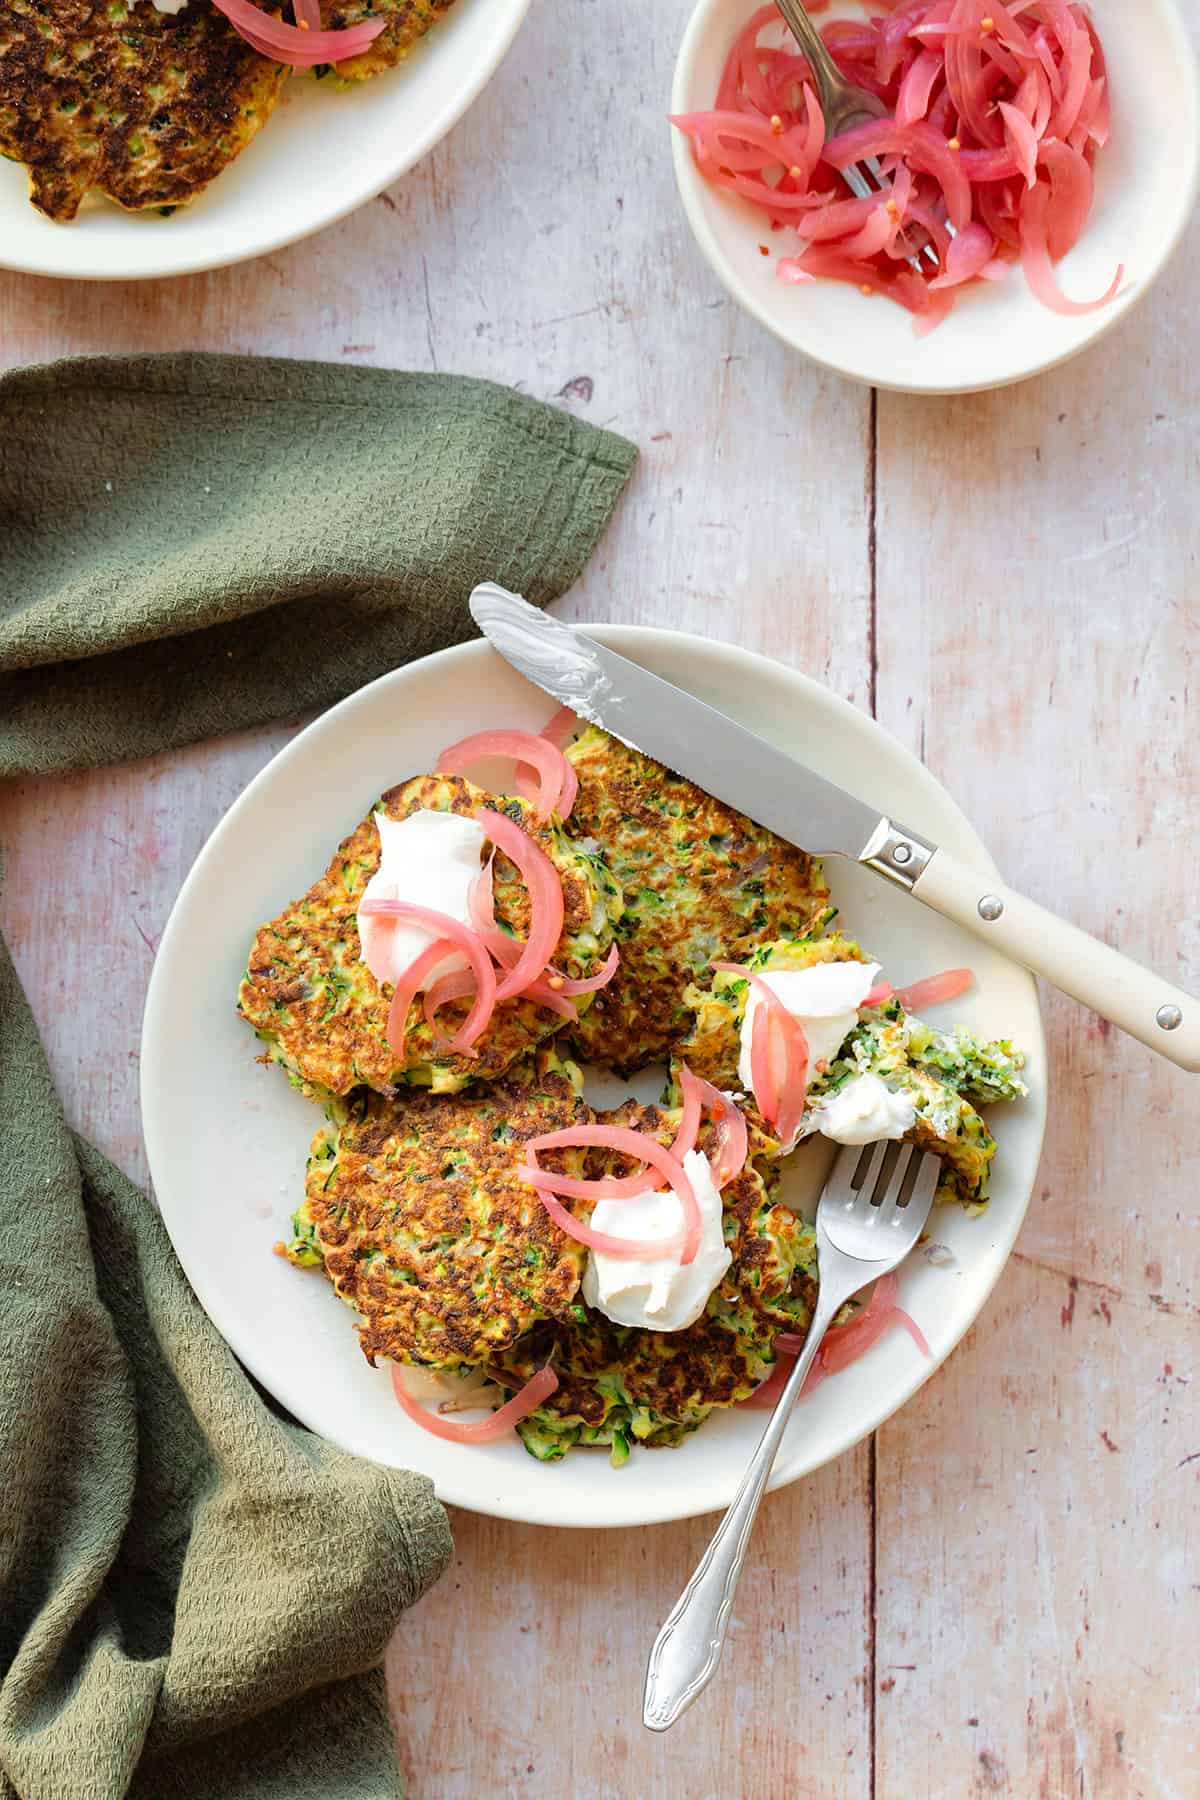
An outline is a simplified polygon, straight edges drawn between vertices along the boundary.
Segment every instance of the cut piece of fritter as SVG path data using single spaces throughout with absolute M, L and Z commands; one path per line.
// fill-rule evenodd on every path
M 634 1442 L 654 1447 L 678 1444 L 714 1409 L 747 1397 L 770 1370 L 776 1334 L 806 1329 L 816 1292 L 815 1238 L 810 1226 L 772 1198 L 778 1169 L 761 1158 L 769 1143 L 752 1129 L 750 1162 L 724 1192 L 723 1230 L 733 1261 L 699 1320 L 683 1331 L 664 1333 L 616 1325 L 577 1299 L 568 1322 L 543 1323 L 496 1362 L 518 1386 L 550 1360 L 559 1377 L 559 1389 L 518 1427 L 526 1447 L 541 1460 L 557 1460 L 574 1444 L 609 1444 L 615 1464 L 623 1462 Z M 679 1125 L 679 1111 L 641 1107 L 631 1101 L 604 1120 L 649 1131 L 669 1145 Z M 625 1158 L 591 1150 L 587 1164 L 588 1175 L 631 1173 L 635 1164 Z M 714 1129 L 704 1125 L 699 1145 L 710 1156 L 716 1146 Z
M 552 1223 L 533 1189 L 517 1175 L 524 1142 L 532 1136 L 589 1121 L 577 1069 L 546 1048 L 502 1082 L 453 1096 L 415 1094 L 391 1101 L 361 1089 L 315 1138 L 309 1158 L 305 1200 L 293 1220 L 293 1239 L 283 1252 L 300 1265 L 321 1265 L 336 1290 L 361 1316 L 358 1333 L 369 1362 L 379 1357 L 449 1369 L 485 1362 L 512 1346 L 541 1319 L 569 1319 L 587 1253 Z M 557 1167 L 579 1173 L 583 1152 L 566 1152 Z
M 289 70 L 252 50 L 208 0 L 191 0 L 179 14 L 161 13 L 147 0 L 128 10 L 123 0 L 6 0 L 0 8 L 0 151 L 28 167 L 33 205 L 55 221 L 71 220 L 87 192 L 98 189 L 126 208 L 173 207 L 192 199 L 239 154 L 269 118 Z
M 997 1145 L 975 1105 L 1019 1097 L 1027 1091 L 1018 1074 L 1025 1060 L 1006 1040 L 986 1044 L 967 1031 L 939 1032 L 907 1014 L 895 999 L 859 1018 L 835 1061 L 814 1073 L 808 1092 L 812 1102 L 827 1098 L 856 1076 L 874 1073 L 892 1090 L 908 1093 L 918 1115 L 908 1139 L 941 1158 L 946 1170 L 936 1198 L 978 1208 L 986 1199 L 989 1169 Z M 693 989 L 688 996 L 695 1020 L 692 1032 L 679 1046 L 678 1059 L 719 1087 L 739 1089 L 740 1028 L 749 987 L 744 978 L 720 973 L 709 990 Z M 780 941 L 743 958 L 749 967 L 795 969 L 826 961 L 869 960 L 857 944 L 839 934 Z M 746 1105 L 754 1117 L 753 1096 Z
M 561 1027 L 561 1018 L 522 996 L 498 1005 L 472 1057 L 434 1055 L 432 1030 L 417 1003 L 410 1012 L 403 1066 L 398 1066 L 386 1034 L 392 984 L 380 985 L 361 958 L 356 919 L 362 893 L 380 861 L 376 809 L 398 820 L 422 808 L 471 815 L 481 807 L 499 810 L 521 825 L 547 854 L 563 879 L 564 928 L 554 963 L 571 977 L 595 974 L 612 939 L 613 922 L 620 912 L 620 895 L 599 856 L 567 838 L 558 820 L 537 826 L 532 805 L 521 798 L 493 798 L 459 776 L 418 776 L 389 791 L 336 852 L 324 876 L 300 900 L 257 933 L 239 995 L 239 1009 L 267 1045 L 269 1051 L 307 1091 L 343 1095 L 362 1083 L 386 1095 L 404 1084 L 453 1093 L 473 1081 L 493 1080 Z M 528 894 L 514 866 L 498 852 L 494 868 L 495 912 L 499 924 L 523 939 L 530 923 Z M 464 1018 L 469 1001 L 446 1007 L 442 1022 Z M 575 1003 L 583 1010 L 592 997 L 584 994 Z
M 345 60 L 336 65 L 335 75 L 342 80 L 362 80 L 386 71 L 404 60 L 410 50 L 449 10 L 454 0 L 322 0 L 322 26 L 327 29 L 343 29 L 383 15 L 388 20 L 384 29 L 361 56 Z
M 625 912 L 618 932 L 622 965 L 573 1033 L 580 1056 L 628 1074 L 666 1055 L 689 1028 L 692 1019 L 684 989 L 694 983 L 701 991 L 711 982 L 710 963 L 715 957 L 739 961 L 756 945 L 804 933 L 829 902 L 818 861 L 602 731 L 589 726 L 567 750 L 581 784 L 569 824 L 572 833 L 598 842 L 625 896 Z

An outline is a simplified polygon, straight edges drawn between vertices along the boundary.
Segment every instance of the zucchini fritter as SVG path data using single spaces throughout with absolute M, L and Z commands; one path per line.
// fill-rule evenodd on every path
M 322 24 L 325 29 L 342 29 L 382 15 L 387 18 L 387 25 L 362 55 L 336 64 L 336 76 L 341 80 L 363 80 L 388 70 L 404 60 L 412 46 L 432 28 L 450 8 L 454 0 L 322 0 Z
M 715 1408 L 746 1398 L 771 1369 L 774 1337 L 781 1331 L 804 1331 L 816 1293 L 815 1239 L 812 1228 L 773 1198 L 779 1168 L 764 1158 L 770 1142 L 752 1129 L 750 1158 L 742 1172 L 724 1191 L 723 1230 L 733 1261 L 699 1320 L 683 1331 L 661 1332 L 618 1326 L 577 1299 L 568 1322 L 543 1323 L 496 1361 L 518 1386 L 550 1358 L 559 1377 L 559 1388 L 517 1428 L 528 1450 L 541 1460 L 558 1460 L 574 1444 L 609 1444 L 615 1465 L 624 1462 L 633 1443 L 656 1446 L 678 1445 Z M 672 1142 L 681 1114 L 628 1102 L 604 1120 L 651 1132 L 664 1143 Z M 635 1165 L 625 1157 L 592 1150 L 586 1168 L 590 1175 L 630 1173 Z M 716 1141 L 713 1126 L 703 1126 L 699 1146 L 711 1155 Z
M 207 0 L 193 0 L 178 14 L 161 13 L 147 0 L 128 10 L 122 0 L 6 0 L 0 11 L 0 151 L 28 167 L 33 205 L 56 222 L 72 220 L 87 192 L 98 189 L 126 208 L 173 207 L 192 199 L 237 156 L 268 120 L 290 70 L 254 52 Z
M 358 1329 L 364 1355 L 451 1369 L 487 1362 L 545 1318 L 565 1320 L 578 1290 L 587 1252 L 554 1226 L 533 1189 L 517 1175 L 523 1144 L 531 1136 L 589 1121 L 577 1069 L 546 1048 L 499 1083 L 458 1095 L 413 1094 L 391 1101 L 361 1089 L 316 1137 L 310 1154 L 305 1199 L 293 1220 L 293 1239 L 283 1252 L 301 1265 L 321 1265 L 337 1292 L 362 1316 Z M 577 1174 L 582 1166 L 583 1152 L 565 1153 L 561 1168 Z
M 621 949 L 620 968 L 572 1033 L 579 1056 L 627 1074 L 665 1056 L 688 1029 L 692 1018 L 684 992 L 690 983 L 703 991 L 711 982 L 710 962 L 715 959 L 741 960 L 757 945 L 804 933 L 829 902 L 818 861 L 602 731 L 589 727 L 566 751 L 580 778 L 570 825 L 573 833 L 597 841 L 625 895 L 625 912 L 617 933 Z
M 356 916 L 363 889 L 380 864 L 375 809 L 399 820 L 420 808 L 470 814 L 484 806 L 499 810 L 523 826 L 556 865 L 562 879 L 566 915 L 555 964 L 572 977 L 594 974 L 610 943 L 622 902 L 601 857 L 568 839 L 557 820 L 536 826 L 532 804 L 520 798 L 493 798 L 459 776 L 418 776 L 390 790 L 337 850 L 325 874 L 304 897 L 257 933 L 239 995 L 239 1010 L 267 1044 L 269 1057 L 280 1062 L 305 1090 L 345 1095 L 361 1083 L 387 1095 L 403 1084 L 454 1093 L 473 1081 L 493 1080 L 561 1028 L 561 1018 L 523 997 L 498 1005 L 473 1058 L 435 1056 L 432 1031 L 417 1003 L 410 1012 L 403 1067 L 397 1066 L 385 1034 L 392 985 L 380 985 L 361 958 Z M 513 865 L 498 852 L 494 870 L 496 920 L 520 938 L 528 932 L 529 895 Z M 448 1020 L 465 1017 L 467 1001 L 445 1008 Z M 592 996 L 584 994 L 576 1002 L 582 1012 Z
M 996 1141 L 975 1106 L 1017 1097 L 1027 1092 L 1019 1074 L 1024 1060 L 1008 1041 L 984 1043 L 965 1030 L 943 1034 L 907 1014 L 895 999 L 859 1018 L 835 1061 L 814 1073 L 809 1092 L 813 1101 L 828 1097 L 857 1075 L 875 1074 L 893 1091 L 905 1090 L 918 1114 L 909 1139 L 942 1159 L 946 1170 L 936 1198 L 977 1207 L 986 1199 L 989 1169 Z M 694 987 L 686 997 L 694 1012 L 693 1032 L 679 1045 L 678 1056 L 697 1074 L 721 1087 L 737 1089 L 741 1025 L 748 984 L 738 976 L 719 974 L 708 992 Z M 869 960 L 857 944 L 835 932 L 829 936 L 792 939 L 766 946 L 743 960 L 758 968 L 800 968 L 827 961 Z M 744 1104 L 749 1116 L 755 1117 L 752 1095 Z

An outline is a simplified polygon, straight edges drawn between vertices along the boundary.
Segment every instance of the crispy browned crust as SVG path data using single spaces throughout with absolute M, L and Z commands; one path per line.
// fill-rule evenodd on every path
M 615 979 L 599 993 L 573 1033 L 579 1056 L 627 1074 L 665 1056 L 691 1028 L 692 1014 L 684 996 L 689 984 L 710 985 L 712 958 L 742 960 L 750 949 L 783 935 L 799 935 L 829 903 L 818 861 L 651 760 L 599 731 L 589 730 L 567 750 L 580 779 L 570 829 L 598 843 L 625 895 L 625 913 L 617 934 L 622 957 Z
M 381 987 L 361 959 L 356 916 L 363 889 L 379 864 L 378 836 L 372 812 L 339 846 L 326 871 L 303 898 L 257 932 L 238 999 L 243 1017 L 278 1047 L 280 1059 L 309 1086 L 344 1095 L 361 1083 L 386 1094 L 408 1079 L 447 1091 L 473 1081 L 494 1079 L 560 1028 L 561 1019 L 524 997 L 498 1006 L 473 1058 L 437 1056 L 432 1031 L 416 1003 L 410 1013 L 403 1067 L 398 1065 L 386 1038 L 391 986 Z M 564 929 L 557 961 L 572 974 L 592 972 L 579 963 L 577 936 L 589 931 L 595 897 L 582 871 L 587 867 L 555 828 L 535 825 L 532 808 L 525 800 L 491 797 L 461 777 L 434 775 L 413 778 L 384 794 L 378 807 L 397 819 L 423 808 L 471 815 L 482 806 L 498 809 L 523 826 L 553 861 L 561 877 L 564 900 Z M 494 886 L 497 918 L 523 938 L 529 927 L 529 897 L 511 862 L 497 854 Z M 465 1017 L 466 1003 L 446 1009 L 448 1018 Z
M 586 1252 L 554 1226 L 532 1187 L 518 1177 L 523 1145 L 530 1136 L 589 1121 L 591 1114 L 551 1051 L 508 1080 L 464 1095 L 417 1094 L 394 1102 L 364 1093 L 356 1097 L 336 1134 L 319 1133 L 310 1159 L 304 1215 L 324 1254 L 324 1270 L 341 1296 L 363 1317 L 358 1328 L 364 1355 L 445 1367 L 479 1363 L 508 1348 L 541 1318 L 563 1319 L 579 1287 Z M 582 1159 L 577 1151 L 568 1165 L 577 1169 Z
M 404 59 L 410 48 L 434 26 L 449 9 L 454 0 L 331 0 L 323 0 L 322 23 L 326 28 L 341 29 L 385 13 L 389 22 L 363 55 L 338 63 L 336 73 L 341 79 L 362 80 L 386 71 Z
M 244 147 L 268 119 L 289 71 L 257 55 L 207 0 L 192 0 L 180 15 L 161 14 L 146 0 L 131 13 L 110 10 L 108 0 L 4 0 L 0 8 L 0 150 L 28 166 L 33 204 L 54 221 L 71 220 L 88 190 L 99 189 L 130 210 L 178 205 L 196 196 Z

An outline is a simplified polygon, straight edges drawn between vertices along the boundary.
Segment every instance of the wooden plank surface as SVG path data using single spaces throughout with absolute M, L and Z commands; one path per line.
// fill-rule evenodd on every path
M 462 371 L 507 381 L 635 437 L 644 455 L 632 490 L 566 614 L 674 625 L 769 651 L 868 706 L 924 756 L 981 826 L 1011 878 L 1194 988 L 1200 981 L 1194 858 L 1198 763 L 1184 716 L 1197 690 L 1196 377 L 1191 296 L 1200 267 L 1196 234 L 1163 288 L 1098 351 L 1039 383 L 983 399 L 926 403 L 867 395 L 793 359 L 728 304 L 693 247 L 675 200 L 661 117 L 686 3 L 669 0 L 631 15 L 616 0 L 539 1 L 507 64 L 462 125 L 408 180 L 324 236 L 253 265 L 184 281 L 96 288 L 0 275 L 3 365 L 83 352 L 200 347 Z M 1042 1179 L 1013 1265 L 979 1324 L 942 1374 L 868 1445 L 768 1503 L 717 1689 L 668 1741 L 642 1732 L 638 1705 L 646 1647 L 707 1537 L 712 1520 L 625 1534 L 545 1532 L 457 1514 L 457 1565 L 397 1633 L 388 1668 L 410 1794 L 428 1800 L 541 1792 L 557 1797 L 758 1796 L 1186 1796 L 1196 1792 L 1196 1431 L 1196 1104 L 1189 1082 L 1058 1000 L 1047 1012 L 1057 1096 Z M 141 1181 L 146 1176 L 135 1097 L 141 1004 L 157 938 L 190 861 L 225 807 L 298 723 L 123 768 L 0 787 L 0 836 L 7 863 L 0 918 L 41 1023 L 70 1117 Z

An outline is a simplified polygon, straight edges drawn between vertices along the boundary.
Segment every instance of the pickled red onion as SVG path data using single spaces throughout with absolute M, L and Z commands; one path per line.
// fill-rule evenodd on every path
M 264 11 L 250 0 L 212 0 L 214 4 L 236 31 L 262 55 L 294 67 L 312 67 L 326 63 L 336 63 L 362 54 L 386 27 L 387 19 L 381 16 L 340 30 L 307 29 L 299 25 L 288 25 Z
M 877 96 L 892 116 L 866 121 L 827 141 L 807 62 L 789 37 L 779 48 L 776 9 L 760 7 L 731 45 L 711 111 L 675 116 L 671 122 L 689 138 L 700 174 L 759 208 L 774 229 L 795 228 L 801 251 L 780 257 L 775 272 L 786 282 L 837 279 L 885 296 L 912 311 L 918 335 L 933 328 L 954 308 L 959 288 L 1000 279 L 1019 260 L 1036 297 L 1054 311 L 1076 315 L 1110 303 L 1122 287 L 1124 268 L 1097 302 L 1073 302 L 1061 292 L 1052 268 L 1078 240 L 1092 206 L 1091 162 L 1110 129 L 1108 73 L 1096 29 L 1080 0 L 1024 0 L 1010 6 L 985 0 L 880 0 L 870 21 L 828 23 L 821 35 L 846 77 Z M 894 185 L 880 200 L 850 201 L 840 176 L 849 163 L 879 156 Z M 936 251 L 937 265 L 908 261 L 926 243 Z M 768 25 L 777 32 L 770 45 L 757 42 Z
M 518 772 L 518 791 L 534 801 L 539 824 L 545 823 L 556 810 L 565 818 L 571 809 L 564 799 L 564 791 L 574 774 L 562 751 L 543 737 L 516 730 L 486 730 L 463 738 L 441 752 L 436 772 L 461 776 L 479 762 L 492 757 L 508 759 L 535 769 L 538 779 L 532 793 L 529 784 Z
M 579 717 L 570 706 L 563 705 L 555 713 L 543 728 L 540 735 L 561 750 L 581 724 Z
M 748 1152 L 748 1132 L 744 1115 L 731 1097 L 693 1073 L 685 1062 L 679 1068 L 680 1087 L 684 1097 L 684 1112 L 679 1131 L 672 1149 L 679 1158 L 695 1147 L 701 1111 L 707 1106 L 718 1129 L 717 1149 L 710 1161 L 715 1186 L 721 1190 L 739 1175 L 744 1167 Z M 686 1141 L 688 1128 L 692 1128 L 690 1141 Z M 694 1112 L 695 1127 L 690 1127 Z
M 809 1045 L 801 1022 L 790 1013 L 779 996 L 760 973 L 730 962 L 712 962 L 713 970 L 743 976 L 749 983 L 763 1004 L 756 1008 L 751 1028 L 751 1072 L 756 1102 L 763 1119 L 773 1127 L 784 1146 L 793 1145 L 802 1121 L 808 1079 Z
M 530 902 L 530 931 L 516 962 L 497 987 L 496 1000 L 503 1000 L 523 992 L 541 977 L 561 936 L 565 911 L 562 884 L 557 870 L 541 848 L 522 828 L 506 815 L 493 809 L 480 808 L 474 816 L 494 845 L 513 862 L 525 882 Z
M 493 964 L 484 944 L 476 932 L 446 914 L 400 900 L 379 898 L 362 901 L 359 911 L 364 916 L 403 919 L 422 927 L 433 936 L 447 941 L 466 955 L 475 979 L 475 999 L 466 1020 L 452 1041 L 455 1054 L 467 1054 L 488 1024 L 499 995 Z M 402 1056 L 407 1009 L 421 982 L 435 964 L 425 950 L 405 972 L 395 989 L 388 1024 L 388 1040 L 398 1057 Z M 423 964 L 423 972 L 414 985 L 414 969 Z M 399 1001 L 405 993 L 404 1011 L 399 1013 Z
M 907 1012 L 919 1012 L 925 1007 L 941 1003 L 958 997 L 970 987 L 974 980 L 973 970 L 967 968 L 946 971 L 926 978 L 897 991 L 894 997 Z
M 831 1327 L 826 1334 L 801 1391 L 801 1397 L 809 1395 L 826 1377 L 849 1366 L 867 1352 L 892 1325 L 900 1325 L 907 1331 L 920 1351 L 927 1357 L 932 1355 L 927 1340 L 912 1317 L 896 1304 L 898 1280 L 893 1272 L 876 1281 L 867 1307 L 844 1325 Z M 803 1335 L 784 1333 L 776 1338 L 777 1363 L 770 1376 L 739 1404 L 748 1408 L 773 1407 L 779 1399 L 805 1340 Z
M 576 1218 L 556 1197 L 553 1192 L 539 1188 L 539 1198 L 548 1215 L 565 1235 L 595 1251 L 617 1259 L 632 1260 L 661 1260 L 682 1261 L 683 1240 L 680 1236 L 664 1239 L 628 1239 L 597 1231 Z
M 403 1062 L 408 1013 L 412 1003 L 432 969 L 454 951 L 454 945 L 447 939 L 437 939 L 427 946 L 405 970 L 396 984 L 390 1004 L 386 1029 L 387 1040 L 398 1062 Z
M 572 978 L 564 976 L 551 967 L 548 972 L 548 981 L 562 995 L 571 996 L 598 991 L 609 983 L 616 973 L 620 960 L 619 947 L 613 943 L 598 974 L 584 978 Z
M 522 942 L 509 936 L 495 923 L 492 884 L 494 849 L 468 896 L 468 906 L 473 926 L 496 963 L 507 971 L 514 968 L 522 953 Z M 572 1023 L 578 1019 L 578 1010 L 561 990 L 554 990 L 545 979 L 540 978 L 524 990 L 526 997 Z
M 573 1193 L 576 1187 L 574 1180 L 537 1168 L 533 1161 L 539 1151 L 581 1147 L 606 1148 L 653 1166 L 667 1181 L 680 1200 L 683 1216 L 683 1233 L 679 1260 L 686 1265 L 693 1261 L 700 1244 L 702 1221 L 698 1203 L 682 1161 L 650 1135 L 627 1127 L 593 1124 L 572 1127 L 528 1139 L 526 1146 L 529 1161 L 521 1167 L 522 1178 L 538 1189 L 544 1201 L 549 1190 Z M 613 1197 L 597 1193 L 598 1183 L 589 1183 L 583 1198 Z
M 744 1116 L 731 1098 L 694 1074 L 684 1063 L 680 1068 L 680 1083 L 685 1101 L 670 1153 L 679 1162 L 696 1147 L 703 1108 L 707 1105 L 718 1128 L 717 1156 L 709 1160 L 715 1186 L 721 1190 L 743 1170 L 748 1150 L 748 1134 Z M 539 1169 L 532 1145 L 525 1165 L 538 1177 L 531 1182 L 543 1193 L 548 1191 L 588 1200 L 633 1198 L 661 1186 L 662 1172 L 650 1163 L 630 1176 L 570 1177 Z
M 508 1400 L 483 1420 L 466 1423 L 450 1420 L 440 1414 L 431 1412 L 409 1393 L 404 1384 L 401 1365 L 390 1363 L 390 1374 L 395 1397 L 406 1414 L 428 1432 L 445 1440 L 462 1444 L 481 1444 L 500 1438 L 537 1408 L 559 1385 L 557 1374 L 549 1365 L 538 1372 Z

